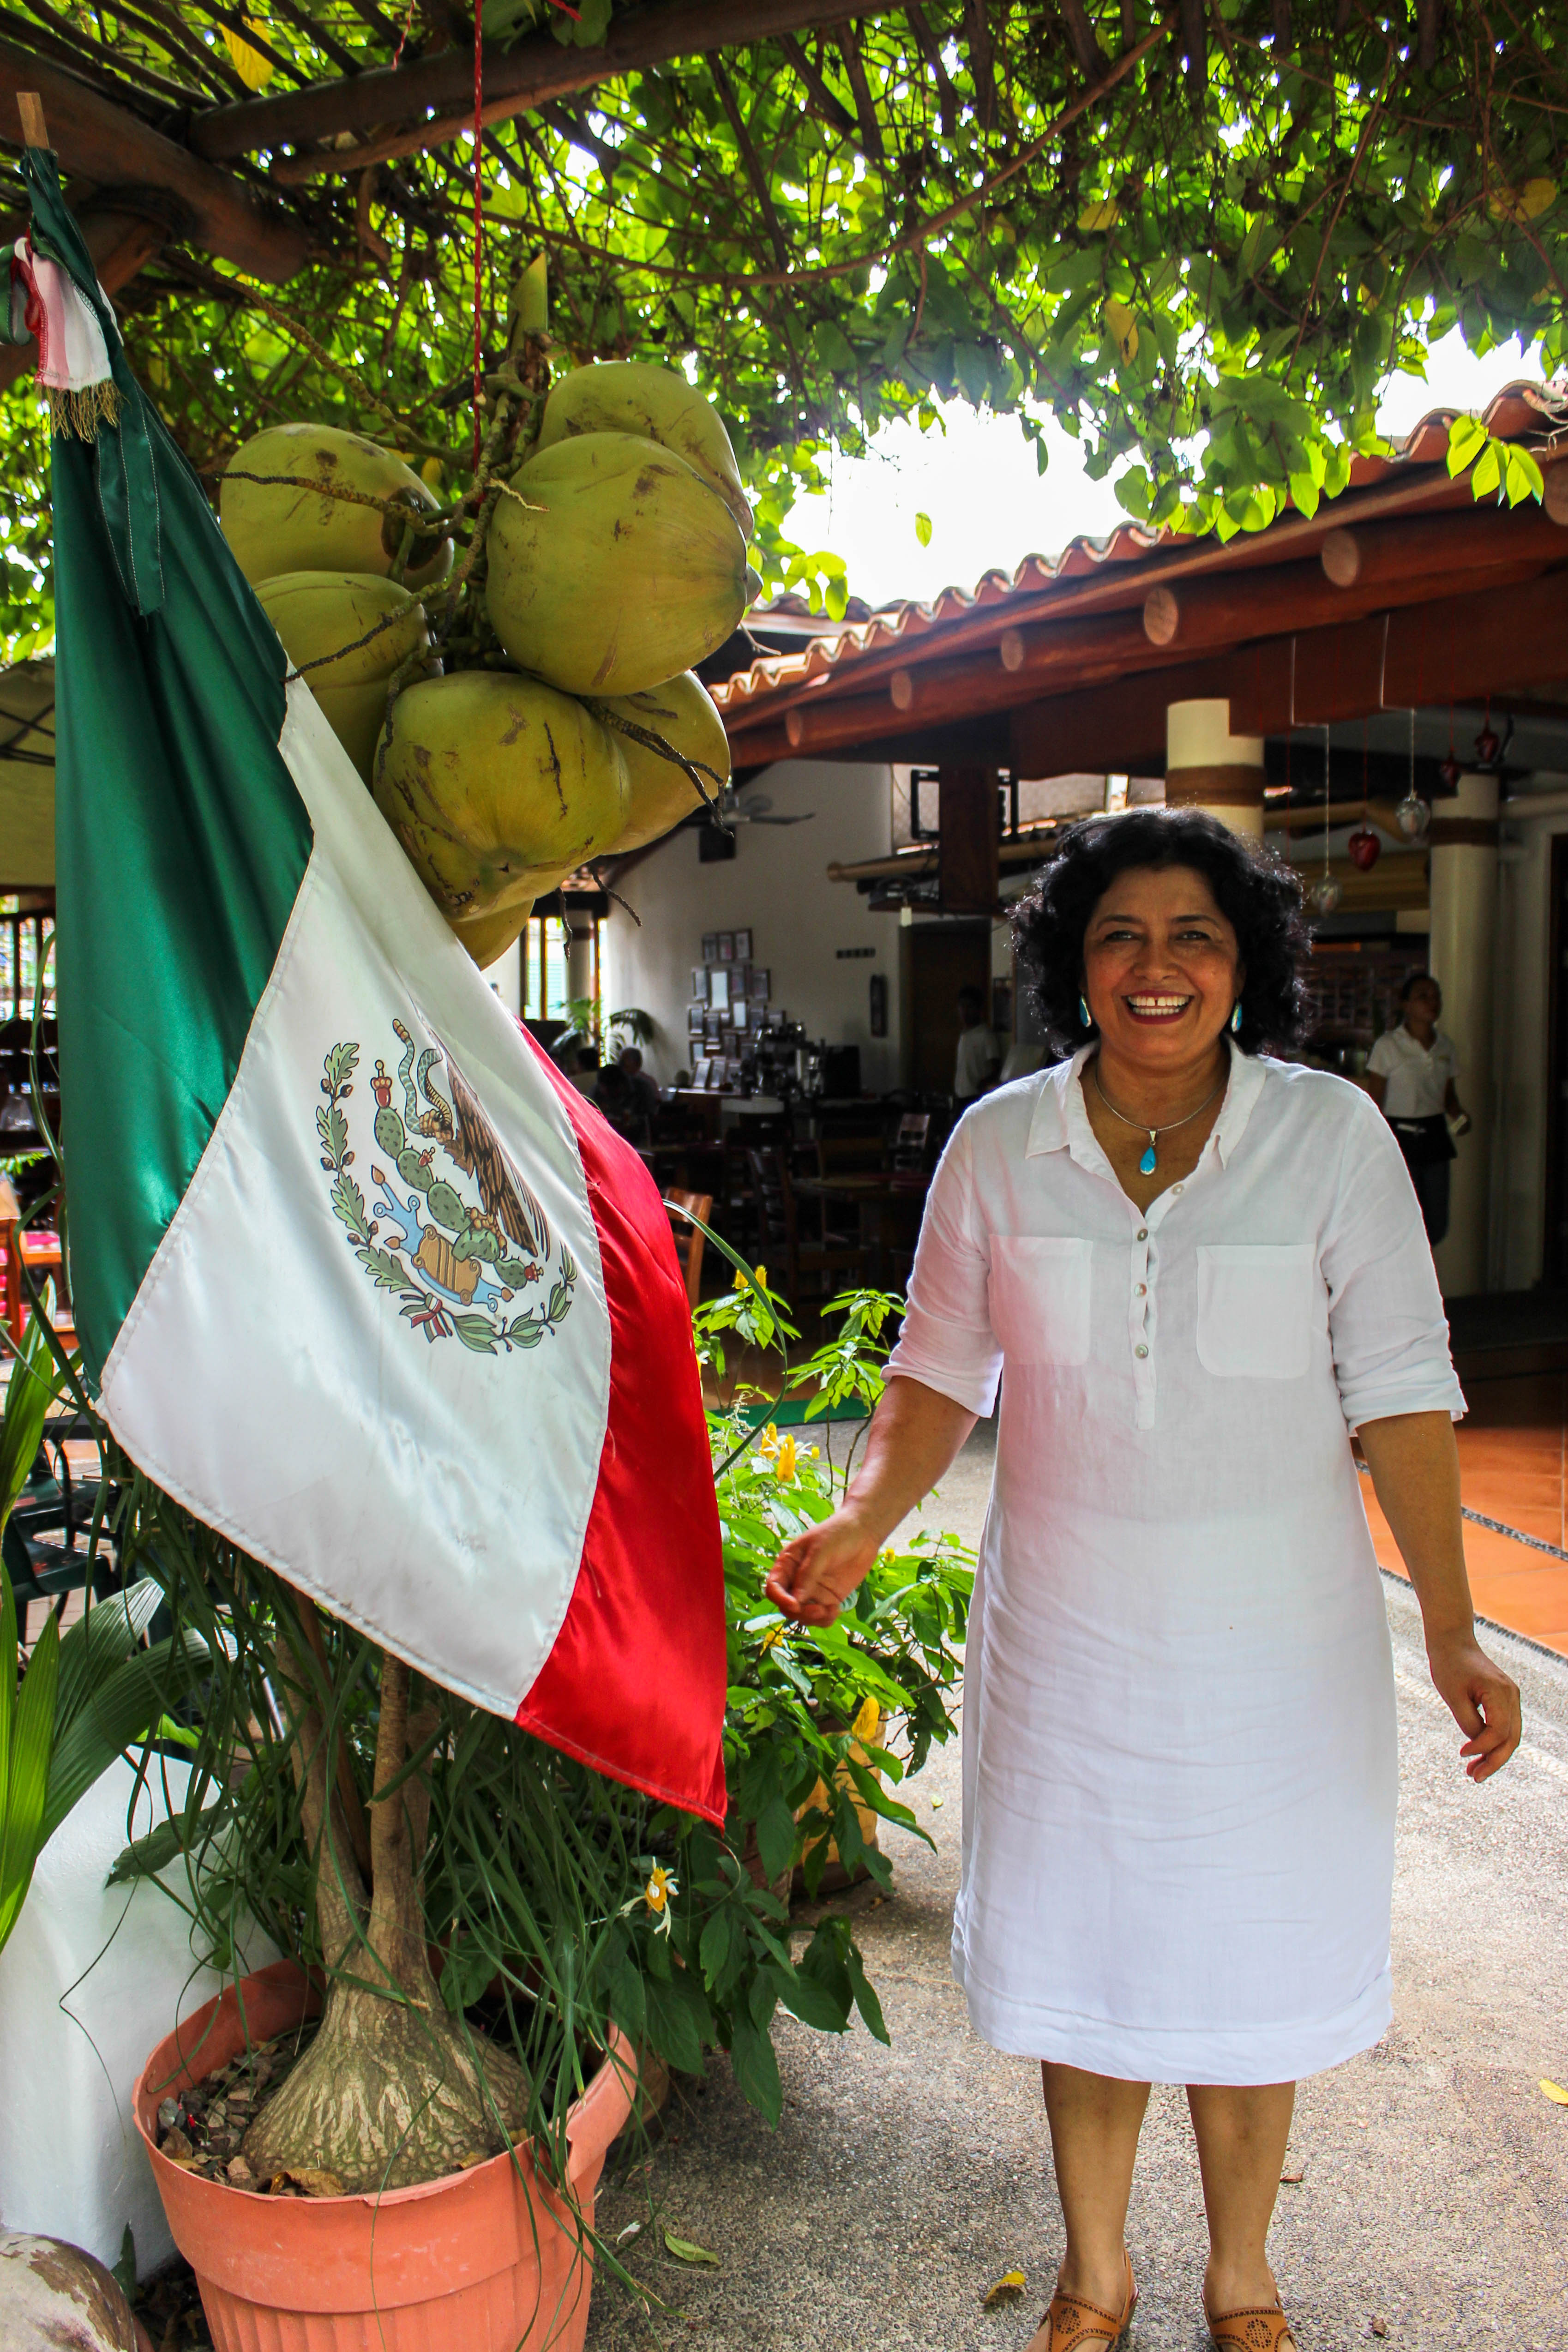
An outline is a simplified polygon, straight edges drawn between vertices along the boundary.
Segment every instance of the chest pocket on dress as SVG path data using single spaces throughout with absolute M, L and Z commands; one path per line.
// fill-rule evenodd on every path
M 1092 1244 L 1087 1239 L 1006 1235 L 992 1236 L 988 1299 L 991 1326 L 1009 1362 L 1018 1365 L 1082 1365 L 1089 1356 Z
M 1218 1377 L 1289 1380 L 1303 1378 L 1309 1368 L 1316 1283 L 1313 1244 L 1201 1246 L 1197 1247 L 1197 1353 L 1205 1370 Z

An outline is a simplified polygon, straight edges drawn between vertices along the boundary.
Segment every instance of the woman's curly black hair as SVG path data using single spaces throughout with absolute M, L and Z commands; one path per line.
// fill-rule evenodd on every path
M 1016 910 L 1012 927 L 1014 943 L 1051 1047 L 1068 1054 L 1098 1034 L 1080 1017 L 1084 938 L 1092 913 L 1117 876 L 1131 869 L 1190 868 L 1202 876 L 1236 933 L 1245 974 L 1238 1044 L 1248 1053 L 1295 1045 L 1304 1028 L 1305 997 L 1300 972 L 1311 942 L 1301 917 L 1301 882 L 1292 867 L 1202 810 L 1148 808 L 1090 819 L 1071 828 Z

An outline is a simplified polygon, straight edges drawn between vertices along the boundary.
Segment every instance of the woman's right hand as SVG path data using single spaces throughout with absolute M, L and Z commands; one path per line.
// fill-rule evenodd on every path
M 844 1601 L 865 1577 L 877 1554 L 879 1538 L 851 1505 L 843 1507 L 783 1546 L 766 1581 L 766 1593 L 785 1616 L 809 1625 L 827 1626 L 834 1622 Z

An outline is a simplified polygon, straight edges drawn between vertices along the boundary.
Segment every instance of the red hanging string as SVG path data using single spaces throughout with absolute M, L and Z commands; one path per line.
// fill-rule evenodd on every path
M 473 469 L 477 475 L 481 448 L 482 341 L 482 271 L 484 243 L 481 166 L 483 80 L 482 19 L 483 0 L 475 0 L 474 101 L 474 158 L 473 299 L 474 320 L 473 377 Z

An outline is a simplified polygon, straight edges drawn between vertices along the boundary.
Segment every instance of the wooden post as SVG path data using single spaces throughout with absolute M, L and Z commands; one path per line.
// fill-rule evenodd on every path
M 940 767 L 938 863 L 940 906 L 945 913 L 994 914 L 999 898 L 999 815 L 996 771 L 977 766 Z
M 18 91 L 17 106 L 25 144 L 29 148 L 47 149 L 49 143 L 42 99 L 36 91 Z

